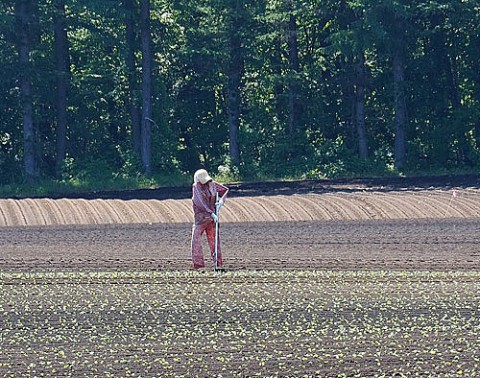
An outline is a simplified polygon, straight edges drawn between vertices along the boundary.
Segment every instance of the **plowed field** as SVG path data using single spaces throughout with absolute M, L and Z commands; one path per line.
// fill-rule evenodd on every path
M 447 181 L 443 182 L 421 180 L 415 185 L 409 181 L 378 182 L 362 181 L 355 181 L 351 183 L 308 181 L 304 182 L 240 185 L 232 186 L 227 205 L 222 210 L 222 223 L 326 221 L 469 218 L 477 218 L 480 214 L 480 183 L 476 177 L 471 177 L 467 182 L 465 178 L 458 182 L 462 186 L 453 186 Z M 125 224 L 165 224 L 188 223 L 192 221 L 192 212 L 189 188 L 173 188 L 161 190 L 91 194 L 78 198 L 0 199 L 0 227 L 9 226 L 35 226 Z
M 460 177 L 457 183 L 446 180 L 391 181 L 314 182 L 258 184 L 234 186 L 221 214 L 221 236 L 227 268 L 232 270 L 247 269 L 474 269 L 479 266 L 480 250 L 480 188 L 477 177 Z M 125 192 L 79 198 L 0 199 L 0 264 L 4 270 L 164 270 L 187 270 L 191 268 L 189 249 L 192 215 L 189 187 L 171 190 L 142 192 L 133 193 Z
M 205 272 L 192 272 L 189 251 L 191 220 L 189 189 L 92 194 L 76 198 L 0 199 L 0 377 L 54 376 L 85 377 L 244 377 L 248 376 L 309 377 L 431 376 L 436 377 L 479 376 L 480 288 L 480 187 L 477 176 L 454 178 L 406 180 L 371 180 L 234 185 L 221 215 L 221 237 L 227 274 L 212 274 L 210 261 Z

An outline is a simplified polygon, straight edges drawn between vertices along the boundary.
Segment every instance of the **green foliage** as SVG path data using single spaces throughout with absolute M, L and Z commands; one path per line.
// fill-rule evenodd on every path
M 309 167 L 309 171 L 306 172 L 305 177 L 311 179 L 350 177 L 361 177 L 384 176 L 389 175 L 390 171 L 383 161 L 375 160 L 368 160 L 360 159 L 353 151 L 349 150 L 344 142 L 341 138 L 337 138 L 334 142 L 329 140 L 319 146 L 315 152 L 315 159 Z
M 154 59 L 152 150 L 153 176 L 189 175 L 201 165 L 214 172 L 221 166 L 219 175 L 228 180 L 294 177 L 330 177 L 392 174 L 391 165 L 395 159 L 393 122 L 396 112 L 392 74 L 392 52 L 402 44 L 405 48 L 405 89 L 408 112 L 407 139 L 407 163 L 403 171 L 476 169 L 479 165 L 480 51 L 479 2 L 425 1 L 421 2 L 365 0 L 351 1 L 305 0 L 288 3 L 283 1 L 154 0 L 152 4 L 152 32 Z M 68 159 L 62 177 L 63 182 L 98 182 L 116 180 L 138 180 L 143 169 L 132 143 L 132 123 L 128 105 L 130 96 L 126 56 L 127 48 L 124 4 L 108 0 L 96 1 L 66 0 L 71 75 L 68 90 Z M 56 180 L 56 69 L 53 27 L 54 11 L 51 1 L 39 0 L 34 30 L 37 36 L 31 55 L 31 72 L 38 165 L 44 180 Z M 19 183 L 23 171 L 22 106 L 19 100 L 19 68 L 13 2 L 2 3 L 0 10 L 0 155 L 1 184 Z M 228 160 L 229 142 L 228 83 L 232 37 L 239 37 L 242 57 L 240 135 L 241 162 L 234 168 Z M 364 104 L 369 156 L 367 160 L 357 158 L 358 142 L 355 107 L 358 85 L 358 62 L 361 55 L 365 57 Z M 287 33 L 291 19 L 297 23 L 298 69 L 291 70 Z M 297 129 L 292 135 L 289 130 L 291 82 L 297 84 L 295 100 L 300 106 Z M 140 98 L 140 36 L 136 34 L 137 46 L 134 103 Z M 405 31 L 399 43 L 397 30 Z
M 134 176 L 112 176 L 111 171 L 108 169 L 102 172 L 96 172 L 90 176 L 87 175 L 94 171 L 94 167 L 86 164 L 76 175 L 66 179 L 57 180 L 53 179 L 40 179 L 34 184 L 24 182 L 12 181 L 10 184 L 0 185 L 0 198 L 60 196 L 71 194 L 82 194 L 103 191 L 117 191 L 137 189 L 153 189 L 161 187 L 170 186 L 186 185 L 190 183 L 190 177 L 186 175 L 176 172 L 169 175 L 163 175 L 159 174 L 152 177 L 147 177 L 138 173 Z
M 217 173 L 214 173 L 214 176 L 217 181 L 226 183 L 231 182 L 236 182 L 241 181 L 241 176 L 239 167 L 232 164 L 231 159 L 227 156 L 224 163 L 218 166 Z

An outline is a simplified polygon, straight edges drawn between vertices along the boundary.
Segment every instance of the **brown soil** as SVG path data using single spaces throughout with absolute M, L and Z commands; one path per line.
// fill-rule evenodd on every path
M 189 248 L 192 217 L 187 189 L 173 191 L 170 199 L 166 191 L 88 195 L 76 198 L 3 199 L 0 203 L 0 376 L 113 377 L 153 376 L 172 377 L 301 377 L 462 376 L 477 377 L 480 323 L 479 294 L 480 254 L 479 187 L 477 177 L 462 180 L 376 181 L 279 183 L 235 186 L 222 213 L 221 237 L 227 274 L 207 273 L 213 268 L 209 258 L 206 273 L 192 272 Z
M 434 184 L 424 177 L 416 185 L 409 181 L 394 181 L 312 182 L 282 183 L 236 186 L 221 213 L 221 237 L 227 269 L 233 270 L 246 269 L 479 269 L 480 255 L 478 247 L 480 240 L 480 189 L 476 175 L 453 182 L 450 177 Z M 192 213 L 189 199 L 146 199 L 146 192 L 141 191 L 138 196 L 145 199 L 122 198 L 4 199 L 0 201 L 0 264 L 3 270 L 102 270 L 108 269 L 183 270 L 191 268 L 189 249 Z M 117 196 L 131 197 L 133 193 L 120 192 Z M 160 196 L 150 192 L 151 197 Z
M 237 223 L 224 224 L 221 230 L 221 238 L 226 268 L 230 270 L 257 269 L 349 269 L 420 269 L 439 270 L 480 269 L 480 222 L 476 219 L 447 219 L 363 221 L 340 221 Z M 20 270 L 24 271 L 105 270 L 191 270 L 190 251 L 190 224 L 160 224 L 156 225 L 120 225 L 33 227 L 13 227 L 0 229 L 0 265 L 4 271 Z M 204 245 L 207 269 L 211 269 L 211 262 L 208 256 L 208 247 Z
M 232 185 L 228 201 L 221 214 L 222 223 L 325 221 L 413 219 L 476 218 L 480 215 L 480 183 L 475 175 L 455 179 L 447 177 L 434 179 L 421 178 L 416 184 L 411 180 L 354 180 L 350 182 L 336 181 L 312 181 Z M 192 213 L 189 187 L 145 191 L 86 194 L 77 198 L 40 198 L 0 199 L 0 227 L 11 226 L 36 226 L 126 224 L 171 224 L 192 222 Z

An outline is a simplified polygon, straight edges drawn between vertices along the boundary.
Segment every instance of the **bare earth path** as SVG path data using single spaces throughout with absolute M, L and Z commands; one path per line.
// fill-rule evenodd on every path
M 445 270 L 480 269 L 480 222 L 476 219 L 450 219 L 416 220 L 291 222 L 224 224 L 221 231 L 226 267 L 231 270 L 258 269 L 350 269 L 422 269 Z M 0 229 L 0 264 L 3 270 L 38 271 L 91 270 L 191 270 L 189 250 L 191 224 L 154 225 L 118 225 L 11 228 Z M 210 268 L 211 264 L 205 245 L 204 252 Z

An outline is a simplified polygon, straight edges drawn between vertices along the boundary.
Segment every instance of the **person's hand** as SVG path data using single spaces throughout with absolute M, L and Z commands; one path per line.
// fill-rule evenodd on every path
M 219 211 L 224 204 L 224 200 L 222 199 L 220 199 L 217 203 L 217 207 Z
M 218 218 L 216 214 L 215 213 L 211 213 L 211 216 L 216 223 L 218 223 Z

